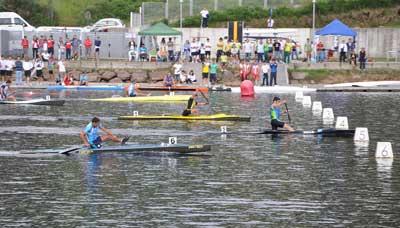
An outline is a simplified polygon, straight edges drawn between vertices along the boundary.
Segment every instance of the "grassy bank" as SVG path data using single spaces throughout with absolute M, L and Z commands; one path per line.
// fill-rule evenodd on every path
M 400 70 L 388 69 L 370 69 L 363 71 L 357 69 L 351 70 L 338 70 L 316 69 L 289 69 L 289 74 L 290 80 L 296 82 L 304 84 L 330 84 L 350 82 L 371 81 L 394 80 L 400 80 Z M 298 77 L 304 77 L 304 79 L 298 79 Z

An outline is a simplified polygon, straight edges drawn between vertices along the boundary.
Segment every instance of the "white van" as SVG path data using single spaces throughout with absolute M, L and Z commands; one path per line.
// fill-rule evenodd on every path
M 0 12 L 0 29 L 7 30 L 14 30 L 12 31 L 18 30 L 31 31 L 35 31 L 35 27 L 32 26 L 25 20 L 19 15 L 13 12 Z

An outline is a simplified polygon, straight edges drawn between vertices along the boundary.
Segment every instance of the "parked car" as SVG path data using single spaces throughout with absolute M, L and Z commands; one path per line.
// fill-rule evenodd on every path
M 92 32 L 107 32 L 111 30 L 125 29 L 125 25 L 120 19 L 114 18 L 105 18 L 96 22 L 94 25 L 85 27 L 85 29 L 87 29 L 91 31 Z
M 18 30 L 31 31 L 35 31 L 36 28 L 31 25 L 19 15 L 17 13 L 11 12 L 0 12 L 0 29 L 9 30 Z

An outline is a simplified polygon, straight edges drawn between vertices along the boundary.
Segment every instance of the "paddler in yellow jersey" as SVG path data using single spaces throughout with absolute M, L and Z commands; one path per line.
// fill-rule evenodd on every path
M 201 105 L 207 105 L 208 103 L 209 102 L 203 103 L 198 102 L 195 100 L 199 97 L 198 96 L 197 92 L 194 92 L 190 98 L 189 98 L 186 109 L 183 111 L 182 116 L 190 116 L 192 114 L 197 114 L 199 113 L 197 109 L 196 110 L 196 106 Z

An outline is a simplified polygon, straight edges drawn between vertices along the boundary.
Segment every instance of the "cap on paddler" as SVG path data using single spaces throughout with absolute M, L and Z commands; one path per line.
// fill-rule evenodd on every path
M 273 98 L 273 102 L 281 100 L 279 97 L 276 96 Z

